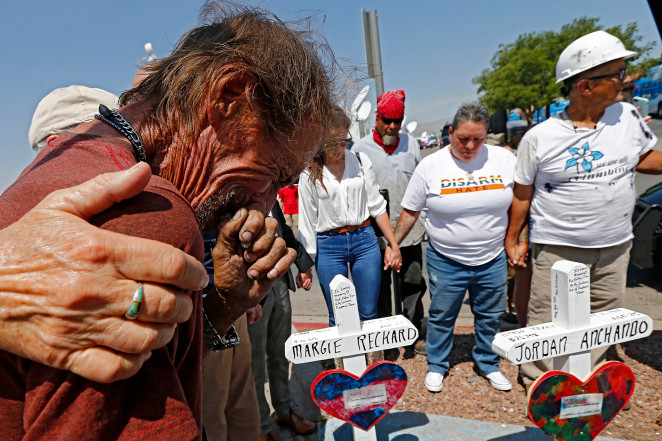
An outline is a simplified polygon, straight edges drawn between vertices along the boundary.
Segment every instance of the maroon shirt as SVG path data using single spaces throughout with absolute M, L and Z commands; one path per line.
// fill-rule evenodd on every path
M 190 320 L 178 326 L 172 341 L 165 347 L 155 351 L 139 372 L 131 378 L 109 384 L 96 383 L 69 372 L 48 367 L 0 350 L 0 438 L 10 440 L 199 440 L 201 430 L 201 376 L 202 348 L 201 293 L 196 291 L 193 295 L 194 309 Z M 106 138 L 63 133 L 32 162 L 0 198 L 0 228 L 4 228 L 17 220 L 52 191 L 79 184 L 99 174 L 128 168 L 136 162 L 130 146 L 115 144 Z M 203 261 L 203 239 L 192 208 L 171 183 L 154 175 L 145 190 L 135 197 L 117 204 L 91 220 L 94 225 L 117 232 L 168 243 Z M 145 296 L 149 296 L 149 289 L 146 285 Z M 128 299 L 134 292 L 126 292 Z

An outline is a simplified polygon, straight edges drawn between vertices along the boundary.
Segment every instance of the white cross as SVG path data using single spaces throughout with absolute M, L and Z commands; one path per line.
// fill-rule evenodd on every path
M 590 289 L 589 270 L 584 264 L 568 261 L 558 261 L 551 268 L 551 296 L 552 322 L 500 333 L 495 336 L 492 347 L 497 354 L 517 364 L 549 358 L 554 358 L 553 365 L 554 369 L 569 373 L 585 382 L 591 372 L 591 349 L 617 344 L 649 336 L 653 329 L 653 322 L 649 316 L 623 308 L 619 308 L 590 314 Z
M 285 357 L 295 364 L 342 357 L 345 370 L 357 376 L 361 376 L 366 368 L 365 353 L 406 346 L 415 342 L 418 337 L 418 330 L 404 317 L 400 315 L 360 322 L 354 285 L 345 276 L 337 275 L 330 284 L 336 326 L 312 331 L 294 334 L 289 337 L 285 344 Z M 354 440 L 376 441 L 375 426 L 366 432 L 354 427 Z

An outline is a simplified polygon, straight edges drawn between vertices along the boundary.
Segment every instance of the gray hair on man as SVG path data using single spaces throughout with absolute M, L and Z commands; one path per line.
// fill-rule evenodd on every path
M 489 120 L 490 116 L 487 107 L 483 104 L 479 102 L 469 102 L 461 105 L 454 117 L 452 122 L 452 126 L 455 130 L 463 123 L 467 121 L 479 122 L 483 122 L 487 125 L 489 125 Z

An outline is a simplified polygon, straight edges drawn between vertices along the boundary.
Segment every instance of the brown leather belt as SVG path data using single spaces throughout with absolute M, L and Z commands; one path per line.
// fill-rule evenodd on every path
M 359 225 L 355 225 L 345 226 L 329 230 L 328 229 L 329 232 L 344 233 L 351 232 L 361 228 L 367 227 L 370 223 L 370 217 L 363 222 L 363 223 Z

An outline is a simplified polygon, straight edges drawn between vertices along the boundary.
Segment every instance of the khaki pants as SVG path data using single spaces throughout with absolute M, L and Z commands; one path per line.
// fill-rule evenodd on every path
M 551 268 L 554 263 L 560 260 L 568 260 L 584 264 L 590 269 L 590 287 L 591 313 L 622 307 L 625 290 L 631 242 L 630 240 L 622 244 L 610 247 L 592 249 L 542 244 L 533 244 L 532 257 L 533 274 L 531 286 L 531 294 L 528 308 L 527 327 L 552 321 L 551 312 Z M 552 359 L 547 359 L 520 365 L 520 374 L 525 385 L 530 384 L 545 372 L 552 369 Z M 591 351 L 593 367 L 604 361 L 608 347 L 602 347 Z
M 284 214 L 285 220 L 287 225 L 291 228 L 298 228 L 298 214 Z
M 258 404 L 251 367 L 251 347 L 247 327 L 246 316 L 244 315 L 234 323 L 241 342 L 233 348 L 208 354 L 203 363 L 203 422 L 209 441 L 253 441 L 258 439 L 260 434 L 260 420 Z

